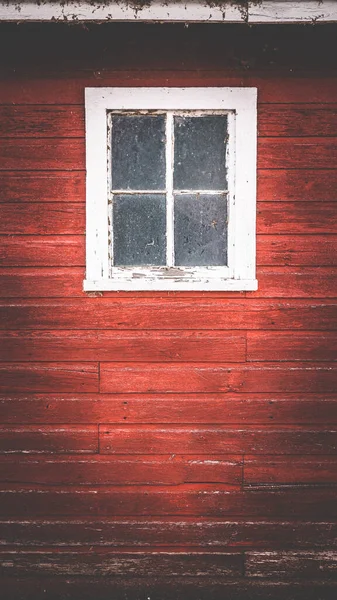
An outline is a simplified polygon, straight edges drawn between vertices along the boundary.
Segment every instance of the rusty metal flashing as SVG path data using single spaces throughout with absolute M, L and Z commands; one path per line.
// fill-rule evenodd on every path
M 337 22 L 337 2 L 333 0 L 304 0 L 300 1 L 284 0 L 190 0 L 186 1 L 174 0 L 57 0 L 52 1 L 46 0 L 4 0 L 0 0 L 0 21 L 16 22 L 27 21 L 69 21 L 73 22 L 94 21 L 102 22 L 111 21 L 184 22 L 219 22 L 256 24 L 261 23 L 300 23 Z

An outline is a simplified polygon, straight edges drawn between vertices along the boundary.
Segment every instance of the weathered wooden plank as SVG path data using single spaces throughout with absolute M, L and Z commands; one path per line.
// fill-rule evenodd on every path
M 97 426 L 91 425 L 80 426 L 40 426 L 0 427 L 0 453 L 35 453 L 42 452 L 47 453 L 51 452 L 60 453 L 94 453 L 98 452 L 98 443 Z
M 12 484 L 4 484 L 0 491 L 0 515 L 8 519 L 21 518 L 72 516 L 83 517 L 84 515 L 96 517 L 111 516 L 167 516 L 171 515 L 200 516 L 235 516 L 271 518 L 280 518 L 285 516 L 287 520 L 297 517 L 301 519 L 328 520 L 337 517 L 337 488 L 324 488 L 289 486 L 282 488 L 273 487 L 251 488 L 243 490 L 219 484 L 190 484 L 163 487 L 143 486 L 56 487 L 16 486 Z
M 88 546 L 140 547 L 159 546 L 173 547 L 240 548 L 288 549 L 295 548 L 337 548 L 337 524 L 333 522 L 316 522 L 273 520 L 264 519 L 260 521 L 255 519 L 243 520 L 230 519 L 184 518 L 157 518 L 153 519 L 128 517 L 121 519 L 60 519 L 13 521 L 0 521 L 1 536 L 0 545 L 13 547 Z
M 38 297 L 42 298 L 55 297 L 84 297 L 83 282 L 85 276 L 84 267 L 6 267 L 0 269 L 0 275 L 2 282 L 0 293 L 0 298 L 21 298 Z M 337 298 L 337 286 L 336 267 L 280 267 L 260 267 L 257 271 L 257 276 L 259 283 L 259 290 L 254 293 L 254 297 L 277 298 Z M 236 297 L 241 296 L 238 291 Z M 110 295 L 116 295 L 112 291 Z
M 323 138 L 311 137 L 299 138 L 294 137 L 292 138 L 259 138 L 258 143 L 258 168 L 263 169 L 297 169 L 301 168 L 308 169 L 322 169 L 327 168 L 335 169 L 337 158 L 337 137 Z
M 20 203 L 20 218 L 18 218 L 18 206 L 12 202 L 0 204 L 1 227 L 0 232 L 5 235 L 12 234 L 47 235 L 83 235 L 85 227 L 85 206 L 70 201 L 69 203 L 62 202 L 46 203 L 38 202 L 29 204 L 25 203 Z M 335 202 L 317 202 L 261 202 L 258 206 L 257 229 L 259 234 L 266 235 L 281 234 L 285 235 L 298 234 L 304 235 L 313 234 L 335 234 Z
M 337 573 L 337 555 L 335 551 L 310 552 L 306 551 L 298 552 L 256 552 L 247 552 L 245 558 L 245 572 L 247 577 L 272 577 L 280 579 L 289 579 L 293 578 L 310 577 L 319 579 L 330 578 L 336 579 Z
M 4 235 L 0 239 L 0 265 L 8 267 L 13 266 L 43 267 L 48 266 L 85 266 L 85 243 L 84 236 L 76 236 L 64 235 L 54 236 L 50 235 L 30 236 L 23 235 L 9 236 Z
M 98 72 L 101 66 L 83 73 L 79 67 L 74 78 L 74 68 L 67 74 L 63 71 L 60 75 L 56 73 L 50 74 L 50 66 L 48 63 L 42 78 L 32 72 L 28 79 L 26 70 L 23 76 L 12 77 L 3 81 L 2 88 L 2 104 L 74 104 L 81 105 L 83 101 L 83 91 L 84 87 L 137 86 L 165 86 L 170 85 L 180 87 L 203 86 L 254 86 L 259 88 L 259 103 L 334 103 L 337 95 L 337 85 L 334 75 L 328 72 L 324 76 L 316 71 L 305 72 L 298 76 L 282 73 L 276 77 L 267 77 L 266 73 L 261 75 L 252 75 L 249 71 L 241 69 L 238 74 L 227 69 L 212 70 L 208 64 L 203 71 L 199 66 L 197 74 L 195 64 L 192 70 L 159 70 L 155 71 L 144 68 L 135 70 L 129 67 L 127 72 L 106 68 L 103 75 Z M 100 66 L 102 61 L 102 54 L 99 58 Z
M 101 485 L 136 485 L 176 485 L 184 483 L 223 483 L 240 484 L 242 480 L 242 459 L 238 456 L 210 456 L 206 458 L 197 456 L 144 456 L 130 456 L 126 455 L 115 457 L 100 456 L 90 457 L 77 457 L 67 456 L 63 458 L 55 457 L 19 457 L 4 456 L 0 458 L 0 481 L 5 482 L 59 485 Z M 97 430 L 95 430 L 96 447 L 97 449 Z M 50 428 L 52 439 L 54 430 Z M 39 428 L 45 435 L 49 435 Z
M 337 104 L 325 105 L 303 104 L 277 104 L 275 105 L 262 105 L 258 112 L 258 132 L 260 137 L 320 137 L 335 136 L 337 127 Z
M 56 138 L 48 139 L 28 138 L 8 138 L 0 145 L 0 170 L 7 170 L 81 170 L 85 168 L 85 159 L 84 138 L 72 138 L 68 139 Z
M 257 219 L 257 230 L 259 234 L 269 235 L 282 234 L 286 235 L 297 234 L 335 234 L 335 224 L 336 210 L 335 203 L 323 202 L 310 202 L 310 205 L 306 202 L 263 202 L 258 204 Z
M 67 203 L 63 202 L 45 203 L 36 202 L 30 203 L 19 203 L 19 209 L 17 204 L 13 202 L 0 204 L 0 233 L 6 235 L 13 234 L 46 235 L 83 235 L 85 228 L 85 208 L 84 204 L 74 203 Z
M 43 363 L 0 363 L 0 370 L 1 377 L 0 382 L 0 390 L 5 391 L 19 392 L 22 391 L 53 392 L 56 390 L 59 392 L 97 392 L 99 383 L 98 380 L 98 363 L 79 363 L 45 362 Z
M 0 360 L 8 361 L 59 361 L 67 360 L 74 361 L 146 361 L 151 362 L 155 361 L 166 362 L 196 361 L 215 362 L 221 361 L 236 362 L 245 362 L 246 356 L 246 335 L 235 332 L 202 332 L 198 331 L 188 332 L 161 332 L 155 331 L 127 332 L 101 331 L 89 331 L 5 332 L 0 333 Z
M 82 171 L 60 172 L 46 171 L 27 171 L 23 174 L 17 171 L 0 171 L 0 188 L 2 191 L 0 197 L 0 202 L 30 203 L 43 202 L 53 203 L 58 202 L 85 203 L 85 173 Z M 20 206 L 20 213 L 24 207 Z
M 7 597 L 13 600 L 43 600 L 47 597 L 51 600 L 69 599 L 74 600 L 92 600 L 93 596 L 103 600 L 126 600 L 137 600 L 145 598 L 159 598 L 163 600 L 196 600 L 210 600 L 228 600 L 240 600 L 247 598 L 254 600 L 335 600 L 337 589 L 336 582 L 327 580 L 283 582 L 251 580 L 234 580 L 228 581 L 224 578 L 194 577 L 134 577 L 121 579 L 120 577 L 66 577 L 62 576 L 54 577 L 12 577 L 8 576 L 2 578 L 2 588 Z
M 84 137 L 85 130 L 84 123 L 84 106 L 44 106 L 38 104 L 34 106 L 10 105 L 0 106 L 0 120 L 1 124 L 0 137 L 4 138 L 8 137 L 19 138 L 33 137 L 46 138 L 73 138 Z M 330 111 L 331 120 L 334 113 Z
M 337 236 L 331 235 L 294 235 L 290 236 L 282 235 L 257 235 L 257 262 L 258 266 L 315 266 L 319 267 L 330 266 L 337 266 Z
M 337 400 L 334 395 L 293 394 L 221 394 L 137 395 L 128 394 L 127 399 L 125 395 L 93 394 L 80 395 L 68 394 L 19 394 L 9 393 L 0 395 L 0 421 L 4 423 L 18 424 L 87 423 L 184 423 L 195 424 L 199 423 L 252 424 L 330 424 L 337 423 Z
M 257 175 L 257 183 L 258 199 L 260 202 L 265 201 L 293 201 L 305 202 L 318 201 L 336 201 L 337 171 L 330 169 L 307 170 L 303 169 L 298 170 L 294 169 L 259 169 Z
M 290 457 L 278 456 L 273 457 L 267 456 L 254 457 L 252 456 L 246 456 L 244 470 L 244 482 L 248 484 L 265 483 L 280 483 L 284 484 L 293 483 L 309 483 L 322 484 L 337 483 L 337 463 L 336 458 L 323 456 L 319 457 L 309 456 L 294 456 Z
M 100 450 L 101 454 L 119 454 L 123 453 L 138 454 L 161 454 L 165 453 L 198 454 L 244 453 L 253 454 L 337 454 L 337 428 L 326 426 L 319 428 L 304 426 L 290 427 L 247 426 L 243 427 L 213 426 L 197 426 L 186 425 L 182 427 L 145 425 L 141 427 L 135 426 L 99 425 Z
M 257 269 L 257 277 L 259 284 L 258 291 L 253 293 L 255 297 L 275 298 L 290 297 L 307 298 L 305 297 L 318 298 L 337 298 L 337 267 L 261 267 Z
M 164 576 L 180 576 L 203 577 L 207 576 L 228 577 L 237 577 L 241 578 L 243 570 L 243 554 L 238 552 L 192 552 L 184 551 L 176 552 L 158 551 L 120 552 L 113 550 L 96 548 L 95 554 L 87 550 L 82 552 L 61 550 L 48 552 L 40 550 L 28 551 L 0 550 L 0 572 L 2 576 L 8 574 L 12 576 L 23 575 L 59 575 L 74 576 L 79 575 L 104 577 L 109 576 L 156 576 L 159 572 Z
M 247 334 L 247 361 L 332 361 L 337 359 L 337 343 L 336 334 L 332 332 L 276 332 L 272 334 L 265 331 L 249 331 Z
M 86 295 L 80 298 L 8 300 L 0 302 L 0 329 L 33 329 L 40 330 L 63 329 L 110 329 L 183 330 L 214 330 L 215 326 L 217 330 L 249 329 L 254 330 L 333 330 L 337 328 L 337 303 L 331 300 L 263 300 L 228 298 L 224 301 L 221 294 L 212 293 L 210 298 L 202 294 L 172 295 L 151 294 L 149 298 L 143 293 L 136 294 L 131 298 L 122 293 L 108 297 L 90 297 Z
M 324 365 L 320 364 L 300 365 L 295 363 L 285 364 L 276 364 L 270 363 L 227 366 L 223 365 L 211 366 L 201 364 L 193 365 L 160 365 L 156 363 L 150 365 L 135 363 L 127 365 L 102 362 L 100 368 L 100 391 L 104 393 L 150 393 L 181 392 L 185 393 L 202 392 L 229 392 L 260 393 L 264 392 L 295 393 L 315 393 L 334 392 L 337 381 L 337 366 L 332 363 Z

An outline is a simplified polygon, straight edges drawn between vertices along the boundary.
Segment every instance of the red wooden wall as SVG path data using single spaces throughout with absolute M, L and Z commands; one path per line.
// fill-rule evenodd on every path
M 1 430 L 0 434 L 1 532 L 0 570 L 6 599 L 159 599 L 168 598 L 323 600 L 336 598 L 337 548 L 337 453 L 336 346 L 336 274 L 337 127 L 336 26 L 287 27 L 120 25 L 2 25 L 0 38 L 1 74 L 0 126 L 1 298 Z M 259 291 L 243 293 L 83 293 L 85 231 L 84 86 L 257 85 L 259 102 L 257 255 Z

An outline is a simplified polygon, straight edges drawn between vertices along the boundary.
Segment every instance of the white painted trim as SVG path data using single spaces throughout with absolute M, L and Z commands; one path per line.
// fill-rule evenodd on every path
M 0 21 L 69 21 L 73 22 L 94 21 L 134 21 L 185 22 L 269 23 L 333 22 L 337 20 L 337 0 L 250 0 L 237 2 L 230 0 L 217 3 L 210 0 L 190 0 L 186 1 L 172 0 L 153 0 L 143 6 L 137 6 L 137 0 L 106 0 L 105 2 L 85 0 L 74 1 L 70 0 L 49 1 L 0 0 Z
M 87 272 L 84 290 L 203 290 L 231 290 L 256 289 L 255 270 L 256 161 L 256 141 L 257 135 L 256 114 L 257 88 L 241 88 L 88 88 L 85 95 L 86 109 L 87 181 Z M 108 193 L 106 184 L 108 176 L 107 158 L 108 134 L 108 112 L 116 110 L 127 110 L 192 111 L 222 111 L 229 116 L 229 202 L 229 216 L 228 235 L 229 241 L 228 266 L 216 267 L 171 267 L 137 267 L 131 268 L 109 267 L 108 220 Z M 166 160 L 171 164 L 173 152 L 167 152 Z M 167 180 L 168 186 L 166 191 L 171 192 L 172 182 Z M 172 225 L 172 214 L 167 217 Z

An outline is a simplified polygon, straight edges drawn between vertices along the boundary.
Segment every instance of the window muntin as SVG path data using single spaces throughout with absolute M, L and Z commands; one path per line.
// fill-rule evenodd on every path
M 87 260 L 84 290 L 230 290 L 257 289 L 255 274 L 256 158 L 256 88 L 88 88 L 86 92 L 87 222 L 86 238 Z M 141 152 L 132 147 L 129 133 L 125 133 L 125 119 L 132 118 L 143 148 Z M 207 135 L 211 140 L 212 152 L 205 150 Z M 115 127 L 115 141 L 111 134 Z M 174 144 L 166 141 L 174 138 Z

